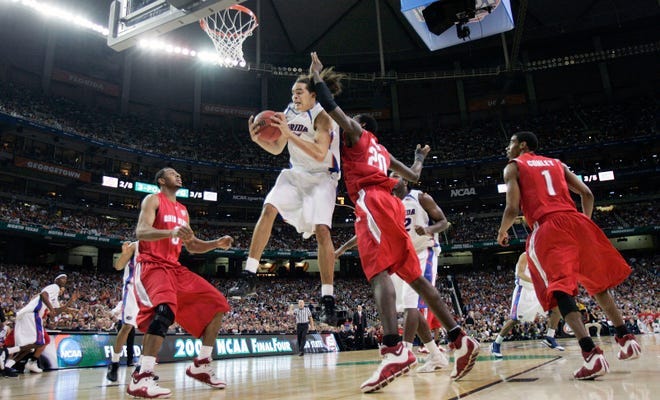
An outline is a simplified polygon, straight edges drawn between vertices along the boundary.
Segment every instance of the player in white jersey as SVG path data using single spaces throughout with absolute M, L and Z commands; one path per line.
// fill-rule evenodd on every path
M 115 309 L 121 322 L 121 327 L 117 335 L 115 343 L 112 351 L 111 360 L 106 375 L 107 379 L 113 382 L 117 381 L 117 373 L 121 356 L 123 352 L 123 346 L 127 344 L 127 366 L 133 365 L 134 352 L 133 349 L 135 331 L 137 324 L 136 320 L 139 309 L 134 290 L 134 284 L 135 266 L 138 254 L 138 242 L 127 242 L 122 243 L 122 251 L 120 256 L 114 264 L 115 269 L 124 271 L 122 282 L 122 299 Z
M 495 341 L 491 344 L 490 348 L 491 354 L 497 358 L 502 358 L 501 347 L 504 338 L 514 326 L 521 322 L 532 322 L 536 319 L 537 315 L 543 315 L 544 311 L 538 300 L 531 278 L 528 265 L 528 261 L 525 251 L 520 255 L 516 265 L 515 278 L 515 287 L 513 293 L 509 318 L 504 324 Z M 565 349 L 561 346 L 559 346 L 554 337 L 561 316 L 559 311 L 556 307 L 550 311 L 550 315 L 548 323 L 548 329 L 542 343 L 549 347 L 561 351 Z
M 227 293 L 234 298 L 256 293 L 256 272 L 262 255 L 270 236 L 273 224 L 278 213 L 306 239 L 315 233 L 318 246 L 318 260 L 321 279 L 322 310 L 321 321 L 332 325 L 336 323 L 334 307 L 334 248 L 330 234 L 338 181 L 340 177 L 339 130 L 337 125 L 316 101 L 316 95 L 310 76 L 300 76 L 292 87 L 292 102 L 283 113 L 275 113 L 270 122 L 281 130 L 281 136 L 273 143 L 261 140 L 258 134 L 258 127 L 252 116 L 249 121 L 250 134 L 253 141 L 271 154 L 278 155 L 287 147 L 290 157 L 291 167 L 281 171 L 274 186 L 265 198 L 261 215 L 254 229 L 242 280 Z M 326 79 L 335 81 L 336 95 L 342 90 L 339 83 L 341 76 L 330 70 Z
M 445 214 L 430 195 L 419 190 L 410 189 L 407 181 L 394 172 L 390 176 L 399 180 L 393 190 L 393 194 L 401 199 L 406 211 L 405 227 L 417 252 L 420 268 L 424 277 L 435 287 L 437 273 L 438 257 L 440 253 L 439 233 L 447 229 L 450 225 L 446 218 Z M 427 319 L 421 311 L 427 311 L 428 307 L 413 288 L 397 275 L 391 274 L 396 292 L 397 302 L 397 312 L 404 312 L 404 328 L 403 339 L 404 345 L 410 349 L 417 333 L 429 353 L 426 362 L 417 368 L 416 372 L 433 372 L 448 365 L 448 360 L 443 350 L 435 344 Z
M 38 365 L 38 359 L 48 343 L 48 339 L 44 324 L 45 317 L 48 312 L 53 317 L 67 309 L 69 304 L 78 299 L 78 293 L 76 292 L 72 295 L 66 305 L 61 307 L 59 301 L 59 297 L 63 292 L 68 280 L 67 274 L 60 274 L 55 278 L 54 283 L 43 288 L 39 294 L 31 299 L 26 305 L 17 312 L 16 316 L 14 332 L 14 342 L 19 351 L 15 353 L 10 360 L 6 362 L 5 366 L 10 368 L 27 355 L 34 351 L 32 355 L 25 365 L 26 369 L 32 372 L 39 373 L 43 371 Z

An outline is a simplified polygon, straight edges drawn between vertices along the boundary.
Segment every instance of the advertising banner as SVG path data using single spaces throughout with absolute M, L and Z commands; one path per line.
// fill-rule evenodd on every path
M 43 353 L 40 362 L 45 369 L 59 369 L 104 366 L 110 363 L 112 348 L 116 338 L 116 334 L 70 333 L 54 333 L 50 332 L 51 341 Z M 291 355 L 299 353 L 295 335 L 223 335 L 216 338 L 212 355 L 214 359 L 224 359 L 246 357 L 256 357 L 274 355 Z M 198 355 L 202 344 L 201 340 L 188 335 L 173 335 L 165 337 L 158 359 L 160 363 L 191 360 Z M 325 333 L 313 333 L 307 335 L 305 353 L 317 353 L 338 352 L 339 348 L 333 334 Z M 138 358 L 141 354 L 142 335 L 135 335 L 134 355 Z M 121 356 L 124 362 L 126 355 L 126 345 Z

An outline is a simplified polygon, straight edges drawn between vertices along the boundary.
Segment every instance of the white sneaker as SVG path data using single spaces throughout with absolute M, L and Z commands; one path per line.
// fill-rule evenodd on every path
M 414 371 L 421 373 L 431 373 L 441 369 L 445 368 L 449 365 L 449 361 L 443 349 L 439 348 L 440 352 L 434 355 L 428 356 L 423 364 Z
M 379 390 L 387 385 L 396 378 L 406 373 L 417 364 L 417 360 L 412 352 L 403 346 L 403 342 L 399 342 L 396 346 L 388 347 L 381 347 L 380 352 L 383 360 L 377 369 L 368 380 L 362 383 L 361 388 L 362 392 L 367 393 Z
M 140 398 L 169 398 L 171 395 L 171 390 L 159 386 L 154 379 L 154 372 L 148 372 L 140 373 L 136 371 L 132 373 L 127 389 L 127 394 Z
M 43 371 L 41 368 L 40 369 L 36 360 L 28 360 L 25 365 L 25 369 L 28 370 L 33 373 L 42 373 Z
M 207 358 L 203 359 L 194 358 L 192 364 L 186 368 L 186 375 L 207 385 L 219 389 L 223 389 L 226 387 L 226 383 L 220 379 L 216 377 L 214 369 L 212 365 L 212 360 Z

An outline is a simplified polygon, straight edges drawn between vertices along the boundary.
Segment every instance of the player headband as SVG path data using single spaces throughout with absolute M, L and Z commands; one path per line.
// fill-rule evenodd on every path
M 61 278 L 67 278 L 67 275 L 65 274 L 61 274 L 57 276 L 56 275 L 55 281 L 56 281 Z

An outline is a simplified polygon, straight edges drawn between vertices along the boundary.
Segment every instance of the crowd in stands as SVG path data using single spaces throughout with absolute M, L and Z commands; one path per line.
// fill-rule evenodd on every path
M 104 110 L 92 109 L 67 99 L 44 96 L 38 92 L 6 82 L 0 82 L 0 113 L 29 120 L 82 136 L 130 148 L 149 151 L 171 157 L 215 162 L 223 164 L 270 167 L 286 167 L 287 160 L 283 157 L 275 157 L 263 151 L 248 140 L 247 132 L 229 132 L 207 127 L 198 132 L 193 132 L 190 126 L 182 126 L 175 123 L 126 115 L 114 115 Z M 383 131 L 379 136 L 381 142 L 391 149 L 397 149 L 397 156 L 403 160 L 412 159 L 413 151 L 417 143 L 429 143 L 432 148 L 431 156 L 436 156 L 437 162 L 455 160 L 471 160 L 504 155 L 504 149 L 509 139 L 509 133 L 521 130 L 534 130 L 542 139 L 543 149 L 559 149 L 629 138 L 656 135 L 657 124 L 655 120 L 657 106 L 654 101 L 645 102 L 641 98 L 638 104 L 632 104 L 585 107 L 576 106 L 567 111 L 518 118 L 504 121 L 474 122 L 471 126 L 459 127 L 438 126 L 432 129 L 397 133 Z M 81 167 L 79 157 L 61 161 L 77 168 Z M 222 152 L 218 148 L 218 143 L 235 144 L 222 146 Z
M 103 218 L 98 214 L 59 207 L 52 203 L 42 205 L 15 200 L 5 200 L 0 203 L 0 222 L 26 225 L 88 235 L 98 235 L 124 240 L 134 240 L 135 220 L 121 217 Z M 501 210 L 493 210 L 486 214 L 450 213 L 445 211 L 446 216 L 452 224 L 451 228 L 441 235 L 441 243 L 446 244 L 468 243 L 494 240 L 496 230 L 501 218 Z M 660 225 L 660 220 L 656 204 L 652 202 L 641 202 L 637 203 L 615 205 L 611 210 L 594 209 L 593 220 L 603 229 L 617 229 Z M 251 240 L 252 226 L 227 226 L 211 225 L 206 221 L 192 219 L 191 224 L 198 237 L 206 240 L 229 234 L 235 239 L 233 247 L 237 249 L 247 249 Z M 275 225 L 268 245 L 269 249 L 305 250 L 316 249 L 315 240 L 305 240 L 289 225 L 280 220 Z M 333 242 L 337 248 L 355 234 L 352 225 L 343 223 L 333 228 Z M 527 236 L 528 227 L 521 223 L 514 225 L 512 237 L 521 239 Z
M 262 333 L 295 333 L 295 321 L 287 312 L 289 305 L 302 298 L 315 311 L 319 310 L 318 300 L 319 284 L 317 277 L 307 276 L 299 279 L 266 277 L 260 278 L 257 288 L 258 296 L 242 300 L 229 299 L 232 310 L 224 318 L 221 333 L 231 334 Z M 482 341 L 492 341 L 508 318 L 513 282 L 513 266 L 499 266 L 493 269 L 481 270 L 470 269 L 453 275 L 454 287 L 458 288 L 463 304 L 462 315 L 455 318 L 470 334 Z M 111 311 L 121 299 L 121 273 L 103 273 L 84 270 L 65 270 L 69 276 L 67 289 L 62 298 L 65 302 L 74 292 L 79 292 L 80 298 L 71 305 L 72 309 L 55 318 L 49 318 L 47 326 L 51 329 L 78 331 L 113 332 L 117 328 Z M 660 256 L 628 257 L 633 271 L 629 278 L 614 290 L 615 299 L 629 327 L 635 332 L 648 333 L 657 330 L 660 322 L 659 274 Z M 16 312 L 63 270 L 56 268 L 0 264 L 0 304 L 10 322 Z M 338 278 L 335 283 L 337 307 L 351 315 L 358 305 L 363 305 L 368 318 L 367 340 L 371 342 L 379 335 L 380 325 L 369 285 L 364 278 L 343 279 Z M 546 329 L 546 318 L 541 316 L 535 322 L 518 325 L 506 338 L 511 340 L 541 338 Z M 577 298 L 607 327 L 609 322 L 596 303 L 582 290 Z M 209 281 L 225 294 L 236 280 L 208 277 Z M 440 274 L 437 284 L 447 304 L 451 305 L 451 290 L 444 285 L 447 276 Z M 329 329 L 350 337 L 351 323 L 348 316 L 339 327 Z M 171 332 L 181 332 L 181 327 L 173 326 Z

